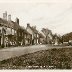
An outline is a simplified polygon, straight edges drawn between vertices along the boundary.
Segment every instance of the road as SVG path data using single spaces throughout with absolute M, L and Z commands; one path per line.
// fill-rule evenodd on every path
M 12 57 L 19 56 L 30 53 L 36 52 L 37 51 L 50 49 L 55 48 L 68 48 L 66 47 L 71 48 L 72 48 L 72 46 L 57 46 L 43 45 L 34 45 L 32 46 L 22 47 L 18 47 L 10 48 L 0 49 L 0 61 L 7 59 Z

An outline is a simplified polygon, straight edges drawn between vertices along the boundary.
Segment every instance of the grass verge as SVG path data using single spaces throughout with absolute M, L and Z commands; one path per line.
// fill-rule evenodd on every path
M 32 53 L 23 55 L 18 57 L 11 58 L 6 60 L 0 61 L 0 69 L 72 69 L 72 48 L 64 48 L 58 49 L 60 48 L 57 49 L 53 48 L 55 49 L 44 50 Z

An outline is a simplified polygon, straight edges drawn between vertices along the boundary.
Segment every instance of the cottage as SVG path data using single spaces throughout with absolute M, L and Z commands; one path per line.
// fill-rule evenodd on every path
M 23 34 L 23 35 L 20 34 L 22 38 L 23 44 L 24 45 L 31 45 L 32 37 L 32 35 L 27 31 L 26 30 L 22 25 L 21 28 L 23 31 L 22 30 Z M 20 37 L 20 39 L 21 39 L 21 38 Z
M 36 26 L 31 27 L 30 24 L 27 24 L 26 30 L 32 35 L 32 39 L 31 43 L 35 45 L 35 44 L 39 44 L 39 34 L 37 30 L 36 31 Z
M 51 44 L 52 42 L 52 40 L 53 36 L 51 30 L 47 29 L 48 28 L 43 28 L 41 31 L 45 38 L 45 42 L 48 44 Z
M 45 44 L 45 35 L 41 32 L 39 32 L 39 44 Z
M 6 12 L 4 13 L 3 14 L 3 18 L 0 18 L 0 45 L 4 46 L 8 46 L 16 44 L 17 30 L 19 27 L 18 23 L 11 20 L 11 15 L 8 15 L 8 21 L 7 18 L 7 12 Z

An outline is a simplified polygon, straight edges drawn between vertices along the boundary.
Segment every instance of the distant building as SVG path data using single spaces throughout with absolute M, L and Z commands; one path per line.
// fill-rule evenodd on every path
M 52 42 L 53 35 L 52 34 L 51 30 L 44 28 L 41 30 L 45 37 L 45 40 L 47 44 L 51 44 Z
M 54 45 L 58 45 L 59 43 L 58 44 L 58 39 L 59 38 L 55 37 Z

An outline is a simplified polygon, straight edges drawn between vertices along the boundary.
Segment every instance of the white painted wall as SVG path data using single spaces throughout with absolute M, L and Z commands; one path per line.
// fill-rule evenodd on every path
M 2 34 L 2 27 L 0 27 L 1 32 Z
M 12 35 L 14 35 L 14 29 L 12 29 Z
M 32 40 L 34 37 L 34 33 L 28 26 L 26 30 L 32 35 Z
M 50 39 L 52 39 L 52 35 L 49 33 L 48 35 Z

